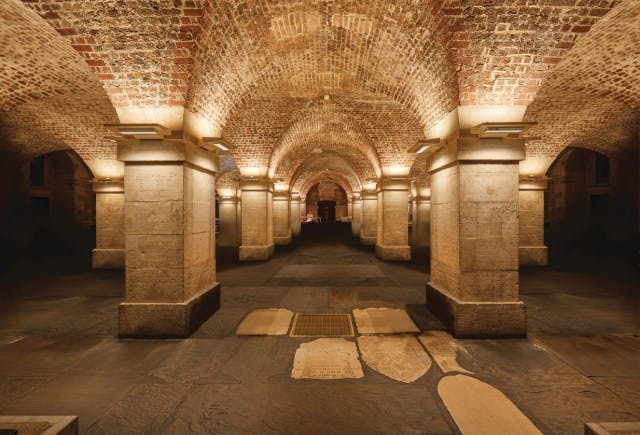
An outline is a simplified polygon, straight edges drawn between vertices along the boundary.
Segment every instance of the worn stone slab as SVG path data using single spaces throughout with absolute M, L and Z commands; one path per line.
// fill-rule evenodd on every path
M 438 385 L 438 392 L 450 414 L 461 432 L 466 435 L 506 434 L 533 435 L 541 435 L 542 433 L 501 391 L 486 383 L 466 375 L 450 375 L 443 378 Z
M 21 435 L 77 435 L 79 432 L 77 416 L 0 416 L 0 430 L 16 430 Z
M 295 379 L 307 378 L 312 379 L 329 379 L 362 378 L 363 374 L 362 367 L 358 358 L 358 351 L 355 343 L 341 338 L 324 338 L 301 344 L 295 354 L 293 368 L 290 376 Z
M 293 315 L 292 311 L 286 309 L 272 308 L 267 309 L 258 309 L 251 312 L 242 322 L 239 326 L 236 333 L 238 335 L 284 335 L 288 332 L 291 321 Z
M 357 341 L 360 352 L 365 363 L 376 371 L 392 379 L 407 383 L 411 383 L 426 374 L 431 366 L 431 360 L 413 335 L 404 336 L 364 336 L 358 337 Z
M 378 308 L 367 308 L 365 309 L 354 309 L 353 314 L 359 334 L 388 334 L 411 333 L 419 333 L 420 331 L 405 310 L 400 309 Z
M 445 374 L 451 372 L 472 373 L 459 365 L 456 358 L 457 357 L 458 345 L 451 335 L 444 331 L 427 331 L 417 337 L 431 355 L 436 363 Z

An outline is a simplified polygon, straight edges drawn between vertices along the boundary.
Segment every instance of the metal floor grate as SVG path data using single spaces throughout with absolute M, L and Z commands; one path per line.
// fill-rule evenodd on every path
M 354 330 L 350 314 L 296 314 L 294 320 L 290 336 L 295 337 L 341 337 L 354 336 Z

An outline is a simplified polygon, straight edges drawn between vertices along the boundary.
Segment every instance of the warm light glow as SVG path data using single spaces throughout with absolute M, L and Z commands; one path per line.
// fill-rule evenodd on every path
M 446 139 L 457 134 L 459 128 L 458 109 L 454 109 L 446 115 L 439 121 L 434 125 L 429 128 L 425 131 L 425 137 L 429 139 L 435 138 L 439 138 Z
M 160 124 L 171 130 L 177 131 L 182 130 L 183 124 L 184 108 L 179 106 L 142 107 L 129 106 L 127 107 L 117 107 L 116 109 L 120 122 L 124 124 Z
M 219 129 L 216 129 L 208 119 L 192 113 L 188 110 L 184 110 L 184 129 L 187 134 L 198 139 L 205 137 L 219 137 L 220 133 Z
M 102 179 L 112 178 L 113 179 L 122 178 L 124 174 L 124 165 L 122 162 L 115 160 L 85 160 L 95 178 Z
M 426 151 L 432 146 L 429 145 L 422 145 L 416 152 L 417 154 L 421 154 Z
M 468 130 L 480 124 L 490 122 L 522 122 L 526 110 L 526 106 L 511 106 L 489 105 L 479 105 L 477 106 L 463 106 L 459 107 L 459 123 L 461 129 Z
M 530 176 L 539 177 L 545 175 L 549 167 L 553 162 L 555 158 L 549 157 L 529 157 L 519 163 L 519 173 L 523 175 Z
M 404 166 L 391 166 L 387 167 L 382 167 L 382 172 L 383 176 L 408 176 L 408 175 L 410 171 L 410 167 Z
M 253 167 L 240 167 L 239 169 L 242 176 L 247 177 L 266 177 L 267 173 L 267 167 L 255 167 L 251 166 Z

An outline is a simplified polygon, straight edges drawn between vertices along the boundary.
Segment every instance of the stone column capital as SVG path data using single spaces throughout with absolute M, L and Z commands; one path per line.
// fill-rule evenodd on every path
M 301 198 L 301 195 L 299 193 L 295 192 L 294 192 L 292 193 L 291 194 L 291 201 L 294 202 L 300 202 Z
M 412 199 L 417 203 L 429 203 L 431 200 L 430 196 L 417 196 Z
M 236 204 L 240 201 L 238 197 L 236 196 L 219 196 L 218 199 L 219 203 L 222 204 L 227 204 L 231 203 L 232 204 Z
M 454 140 L 448 141 L 445 147 L 435 153 L 433 157 L 428 160 L 427 167 L 428 172 L 431 173 L 458 163 L 509 162 L 516 163 L 525 159 L 525 144 L 526 140 L 523 138 L 483 138 L 473 135 L 462 135 Z
M 543 176 L 538 177 L 532 176 L 528 176 L 524 177 L 520 177 L 519 182 L 519 191 L 542 191 L 547 189 L 548 185 L 548 178 Z
M 376 199 L 377 201 L 377 191 L 374 189 L 370 190 L 363 190 L 361 196 L 362 200 L 367 200 Z
M 290 201 L 291 199 L 291 195 L 289 191 L 274 191 L 273 194 L 273 201 Z
M 410 182 L 412 182 L 408 176 L 391 176 L 389 177 L 382 177 L 379 181 L 377 185 L 377 191 L 409 191 L 411 186 Z
M 219 170 L 219 157 L 212 152 L 204 149 L 186 140 L 168 139 L 159 139 L 147 140 L 130 139 L 118 141 L 117 158 L 126 164 L 131 163 L 183 163 L 209 173 L 216 174 Z
M 242 191 L 266 191 L 273 192 L 274 190 L 273 184 L 269 178 L 265 177 L 242 177 L 240 180 L 239 186 Z
M 100 179 L 96 178 L 91 181 L 93 188 L 94 193 L 98 194 L 107 193 L 124 193 L 124 180 L 121 178 L 104 178 Z

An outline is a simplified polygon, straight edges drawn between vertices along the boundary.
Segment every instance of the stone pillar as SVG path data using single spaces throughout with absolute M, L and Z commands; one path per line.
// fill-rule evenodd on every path
M 284 192 L 273 192 L 273 215 L 274 237 L 274 243 L 278 245 L 290 245 L 292 236 L 291 225 L 291 217 L 290 219 L 291 209 L 290 200 L 291 196 L 288 191 Z
M 296 193 L 291 193 L 290 211 L 291 229 L 291 233 L 293 237 L 298 237 L 301 232 L 301 223 L 300 200 L 300 194 Z
M 352 205 L 352 222 L 351 227 L 353 236 L 358 237 L 360 236 L 361 229 L 362 213 L 362 201 L 359 192 L 354 192 L 353 196 Z
M 520 179 L 519 190 L 519 262 L 521 266 L 525 265 L 534 266 L 546 266 L 548 262 L 547 248 L 544 244 L 544 192 L 547 187 L 547 179 L 542 177 L 538 178 L 529 178 Z
M 412 218 L 412 246 L 416 248 L 424 248 L 430 246 L 430 226 L 431 204 L 430 197 L 426 196 L 418 196 L 413 199 L 412 204 L 413 209 Z
M 236 226 L 237 224 L 236 231 L 238 244 L 240 244 L 242 240 L 242 204 L 241 197 L 242 195 L 240 190 L 238 190 L 237 193 L 236 217 Z
M 92 267 L 96 269 L 117 269 L 125 267 L 125 206 L 124 183 L 122 179 L 95 179 L 92 183 L 96 198 L 96 247 L 92 252 Z
M 431 281 L 427 285 L 427 305 L 452 331 L 456 337 L 526 336 L 526 317 L 524 304 L 519 300 L 518 277 L 518 163 L 524 156 L 524 139 L 480 139 L 465 134 L 434 155 L 430 164 L 431 183 Z
M 410 189 L 410 180 L 405 177 L 383 177 L 378 184 L 378 213 L 377 228 L 376 255 L 383 260 L 399 260 L 408 261 L 411 257 L 411 250 L 408 243 L 408 208 Z
M 238 231 L 239 227 L 238 204 L 238 198 L 235 196 L 219 196 L 219 210 L 220 230 L 216 242 L 217 246 L 222 247 L 238 247 L 240 244 L 240 236 Z
M 366 245 L 375 245 L 376 241 L 378 212 L 377 207 L 378 198 L 375 190 L 363 190 L 361 197 L 362 199 L 362 218 L 360 228 L 360 242 Z
M 119 306 L 119 333 L 125 337 L 187 337 L 220 307 L 220 285 L 216 281 L 215 244 L 215 174 L 217 163 L 214 155 L 188 142 L 180 140 L 122 140 L 118 147 L 118 158 L 125 163 L 125 210 L 126 288 L 125 301 Z
M 267 260 L 274 254 L 273 204 L 273 186 L 270 180 L 266 178 L 242 178 L 240 184 L 242 192 L 242 242 L 239 253 L 240 261 L 255 260 Z

